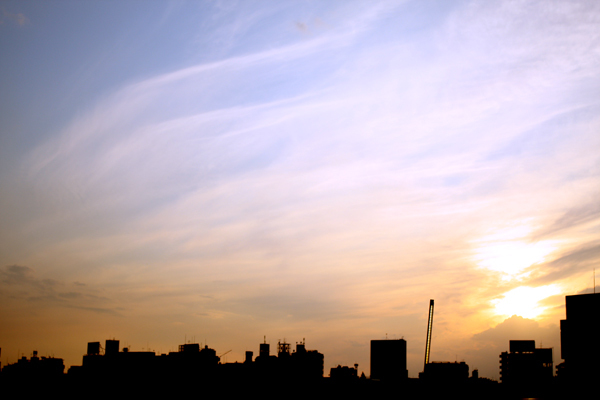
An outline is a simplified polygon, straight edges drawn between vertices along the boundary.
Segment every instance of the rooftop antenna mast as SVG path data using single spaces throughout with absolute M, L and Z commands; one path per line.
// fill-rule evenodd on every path
M 425 354 L 424 369 L 425 371 L 425 366 L 429 363 L 430 353 L 431 340 L 432 330 L 433 321 L 434 307 L 434 300 L 430 298 L 429 313 L 429 317 L 427 333 L 427 337 Z

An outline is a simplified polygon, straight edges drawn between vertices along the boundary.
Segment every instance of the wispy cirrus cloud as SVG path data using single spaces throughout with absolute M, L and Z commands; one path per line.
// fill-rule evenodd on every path
M 11 215 L 3 215 L 1 250 L 21 265 L 34 265 L 41 276 L 65 275 L 94 287 L 64 284 L 52 290 L 25 269 L 5 270 L 6 279 L 31 286 L 29 296 L 95 311 L 105 319 L 122 314 L 142 323 L 145 317 L 167 321 L 159 328 L 200 324 L 223 338 L 237 339 L 222 330 L 236 322 L 259 332 L 256 326 L 339 330 L 342 325 L 356 329 L 348 343 L 363 341 L 399 318 L 411 325 L 404 331 L 408 340 L 420 344 L 419 307 L 431 298 L 440 299 L 439 330 L 443 343 L 468 342 L 476 330 L 485 331 L 505 317 L 494 315 L 493 302 L 520 288 L 546 286 L 567 290 L 579 284 L 582 272 L 598 259 L 595 235 L 600 220 L 591 200 L 598 191 L 598 79 L 598 8 L 588 2 L 557 3 L 549 2 L 450 3 L 430 9 L 420 4 L 405 2 L 309 7 L 309 12 L 282 5 L 248 14 L 233 7 L 205 14 L 197 32 L 184 41 L 186 49 L 202 49 L 188 61 L 110 87 L 88 106 L 65 117 L 69 122 L 22 158 L 0 200 Z M 556 316 L 554 296 L 541 320 Z M 99 286 L 111 304 L 90 297 Z M 181 11 L 174 7 L 159 26 L 164 27 Z M 309 28 L 310 34 L 298 32 L 298 20 Z M 421 364 L 420 354 L 408 363 Z
M 81 308 L 86 305 L 111 303 L 108 298 L 94 294 L 94 290 L 83 289 L 80 283 L 68 283 L 49 278 L 41 279 L 36 276 L 34 269 L 26 266 L 13 265 L 5 267 L 3 271 L 0 271 L 0 284 L 3 288 L 2 292 L 2 296 L 7 303 L 15 304 L 24 301 L 30 303 L 32 307 L 40 309 L 49 308 L 53 306 Z M 73 286 L 77 286 L 79 290 L 75 291 Z M 17 308 L 22 308 L 22 304 Z

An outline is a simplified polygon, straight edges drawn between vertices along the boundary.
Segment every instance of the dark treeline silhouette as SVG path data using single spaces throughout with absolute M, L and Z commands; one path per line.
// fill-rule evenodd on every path
M 600 304 L 600 294 L 566 296 L 566 319 L 561 322 L 561 357 L 564 361 L 558 365 L 553 376 L 552 348 L 536 348 L 534 340 L 510 340 L 508 351 L 499 354 L 501 383 L 480 377 L 476 369 L 469 378 L 469 366 L 464 362 L 429 362 L 430 347 L 428 340 L 424 368 L 417 379 L 408 377 L 406 358 L 407 342 L 403 339 L 371 340 L 370 378 L 358 373 L 358 365 L 330 368 L 329 377 L 324 377 L 324 355 L 316 350 L 307 350 L 304 340 L 296 343 L 295 349 L 285 341 L 278 341 L 275 355 L 271 355 L 271 349 L 265 338 L 256 357 L 252 351 L 247 351 L 244 362 L 222 363 L 215 350 L 197 343 L 180 344 L 178 351 L 160 355 L 150 351 L 131 351 L 126 347 L 121 350 L 119 340 L 106 340 L 104 348 L 100 342 L 89 342 L 81 366 L 71 366 L 66 373 L 62 358 L 38 357 L 36 350 L 30 359 L 23 357 L 15 363 L 4 366 L 0 374 L 0 385 L 4 394 L 45 394 L 56 392 L 60 397 L 151 396 L 187 396 L 200 397 L 220 393 L 226 397 L 257 395 L 262 398 L 277 398 L 291 395 L 314 398 L 335 397 L 359 398 L 388 397 L 411 399 L 433 399 L 449 397 L 499 399 L 542 398 L 596 398 L 595 379 L 599 378 L 598 355 L 598 312 Z M 430 317 L 427 335 L 431 335 L 433 316 L 433 299 L 430 303 Z

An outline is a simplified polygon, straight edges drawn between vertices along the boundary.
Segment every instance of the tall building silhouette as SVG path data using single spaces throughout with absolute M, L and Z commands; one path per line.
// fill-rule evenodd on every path
M 553 376 L 553 363 L 552 348 L 535 348 L 535 340 L 509 340 L 509 352 L 502 352 L 500 355 L 500 380 L 504 384 L 521 387 L 534 387 L 549 384 Z
M 600 293 L 566 296 L 566 319 L 560 321 L 561 339 L 561 358 L 565 361 L 559 367 L 558 373 L 563 380 L 582 386 L 591 385 L 600 375 L 600 346 L 597 341 L 600 334 L 600 320 L 599 316 L 600 304 Z
M 371 353 L 370 358 L 370 378 L 378 380 L 398 380 L 408 378 L 406 350 L 406 341 L 403 339 L 387 339 L 385 340 L 371 340 L 370 345 L 370 349 Z

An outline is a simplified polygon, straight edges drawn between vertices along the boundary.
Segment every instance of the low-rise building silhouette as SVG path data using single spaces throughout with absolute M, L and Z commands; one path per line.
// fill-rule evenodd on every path
M 13 379 L 44 380 L 50 380 L 60 378 L 64 373 L 65 366 L 62 358 L 46 357 L 45 356 L 39 357 L 37 351 L 33 351 L 33 355 L 28 359 L 23 355 L 16 363 L 8 364 L 2 368 L 2 372 L 3 378 Z
M 419 376 L 426 381 L 445 383 L 458 383 L 465 382 L 469 377 L 469 366 L 463 361 L 459 362 L 430 362 L 425 365 L 424 372 Z
M 358 364 L 355 364 L 354 368 L 351 367 L 338 365 L 338 366 L 334 368 L 330 368 L 330 378 L 337 381 L 352 381 L 358 379 L 357 368 Z

